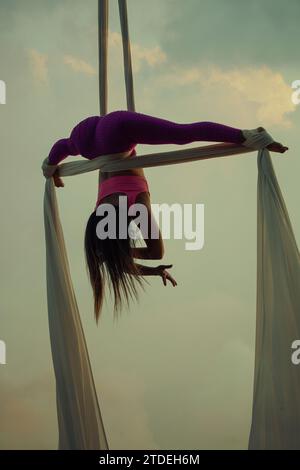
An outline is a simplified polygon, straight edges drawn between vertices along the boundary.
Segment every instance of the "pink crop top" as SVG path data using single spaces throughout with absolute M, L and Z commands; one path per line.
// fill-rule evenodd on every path
M 99 186 L 98 196 L 95 210 L 100 203 L 103 198 L 114 193 L 124 193 L 127 197 L 127 202 L 128 208 L 136 202 L 136 199 L 139 194 L 145 192 L 149 192 L 149 189 L 147 181 L 145 177 L 137 175 L 122 175 L 118 176 L 113 176 L 101 182 Z

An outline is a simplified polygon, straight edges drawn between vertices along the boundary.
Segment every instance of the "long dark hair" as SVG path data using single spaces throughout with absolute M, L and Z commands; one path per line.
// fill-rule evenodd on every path
M 105 285 L 108 280 L 109 292 L 114 295 L 114 318 L 118 317 L 118 314 L 122 308 L 124 298 L 128 307 L 130 299 L 134 299 L 138 300 L 138 294 L 137 285 L 143 286 L 144 278 L 140 275 L 132 254 L 132 249 L 135 245 L 134 240 L 128 236 L 125 238 L 112 238 L 108 237 L 104 239 L 98 237 L 96 231 L 97 224 L 105 217 L 97 215 L 95 210 L 90 216 L 86 226 L 84 243 L 86 264 L 89 277 L 93 292 L 94 300 L 94 310 L 96 322 L 99 320 L 105 294 Z M 116 213 L 116 233 L 119 234 L 119 207 L 115 205 Z M 128 225 L 133 219 L 128 217 Z

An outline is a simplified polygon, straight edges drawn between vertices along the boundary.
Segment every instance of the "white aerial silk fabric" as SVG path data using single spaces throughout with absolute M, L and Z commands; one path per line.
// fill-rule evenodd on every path
M 268 150 L 262 150 L 258 156 L 258 209 L 257 232 L 257 294 L 256 341 L 252 424 L 249 440 L 249 449 L 300 449 L 300 365 L 293 364 L 291 357 L 293 352 L 292 343 L 300 338 L 300 257 L 287 210 L 274 171 Z
M 53 178 L 48 177 L 46 181 L 44 199 L 44 222 L 45 228 L 47 292 L 48 314 L 51 348 L 56 381 L 56 393 L 59 433 L 59 450 L 82 449 L 86 450 L 99 449 L 109 449 L 102 420 L 87 349 L 71 277 L 61 222 L 60 221 L 55 189 Z M 69 176 L 99 169 L 99 158 L 92 161 L 74 162 L 60 165 L 59 171 L 61 175 Z M 101 163 L 116 158 L 120 159 L 129 155 L 125 154 L 101 157 Z M 43 172 L 47 175 L 47 163 L 43 161 Z M 50 176 L 54 166 L 48 166 Z

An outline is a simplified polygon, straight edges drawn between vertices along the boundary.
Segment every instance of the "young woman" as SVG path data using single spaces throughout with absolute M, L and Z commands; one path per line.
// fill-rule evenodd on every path
M 96 227 L 104 216 L 96 216 L 96 208 L 102 204 L 112 204 L 116 212 L 116 234 L 119 228 L 119 213 L 121 209 L 118 196 L 127 195 L 127 210 L 133 203 L 142 203 L 146 208 L 149 227 L 156 223 L 151 211 L 149 187 L 142 168 L 100 174 L 99 189 L 96 207 L 88 219 L 85 234 L 85 252 L 88 271 L 94 295 L 95 317 L 98 322 L 104 297 L 105 280 L 109 281 L 109 289 L 114 292 L 115 312 L 120 310 L 123 298 L 128 302 L 131 297 L 137 298 L 137 284 L 143 287 L 144 276 L 152 275 L 161 277 L 165 286 L 168 281 L 174 286 L 178 285 L 167 269 L 173 265 L 159 265 L 155 267 L 149 267 L 135 262 L 135 259 L 159 260 L 163 258 L 164 252 L 163 240 L 157 226 L 158 238 L 144 237 L 146 247 L 136 247 L 132 238 L 128 236 L 124 238 L 99 238 L 96 232 Z M 50 152 L 48 159 L 48 165 L 57 165 L 69 155 L 79 155 L 91 159 L 107 154 L 131 151 L 130 156 L 136 155 L 135 148 L 137 144 L 173 144 L 182 145 L 197 141 L 225 142 L 246 145 L 247 131 L 212 122 L 197 122 L 181 124 L 164 119 L 136 112 L 122 110 L 112 112 L 104 116 L 93 116 L 82 121 L 74 127 L 69 138 L 62 139 L 55 143 Z M 283 153 L 289 149 L 276 141 L 266 147 L 273 152 Z M 54 182 L 57 187 L 63 187 L 64 183 L 57 173 L 53 173 Z M 132 221 L 133 217 L 127 217 L 128 224 Z M 257 128 L 258 131 L 265 132 L 264 128 Z

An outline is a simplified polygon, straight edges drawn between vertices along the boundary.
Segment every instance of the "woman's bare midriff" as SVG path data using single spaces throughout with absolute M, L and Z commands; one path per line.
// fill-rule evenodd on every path
M 115 193 L 105 196 L 101 201 L 101 203 L 111 204 L 117 206 L 119 205 L 119 196 L 123 195 L 124 197 L 125 193 L 119 192 L 121 193 Z M 138 195 L 136 199 L 136 203 L 140 203 L 145 205 L 147 208 L 151 206 L 150 198 L 150 194 L 147 192 L 143 192 L 139 194 Z
M 114 176 L 125 176 L 130 175 L 146 177 L 145 176 L 143 168 L 136 168 L 128 170 L 112 172 L 100 172 L 99 182 L 106 180 Z M 102 203 L 108 203 L 118 205 L 119 201 L 119 196 L 125 193 L 114 193 L 103 198 Z M 137 195 L 136 203 L 142 203 L 146 205 L 150 205 L 150 196 L 148 192 L 143 192 Z
M 145 177 L 144 170 L 143 168 L 135 168 L 126 170 L 111 172 L 100 172 L 99 181 L 100 185 L 102 180 L 103 181 L 115 176 L 125 176 L 129 175 L 140 176 Z M 125 193 L 114 193 L 103 198 L 102 202 L 111 204 L 118 205 L 119 201 L 119 196 Z M 140 203 L 144 203 L 146 205 L 150 205 L 150 196 L 148 192 L 141 192 L 137 197 L 136 202 Z M 133 156 L 136 156 L 136 153 L 134 152 Z M 127 157 L 131 159 L 131 156 Z
M 134 175 L 146 177 L 145 176 L 143 168 L 136 168 L 134 169 L 130 169 L 121 171 L 109 172 L 100 172 L 100 182 L 110 178 L 111 177 L 115 176 Z

